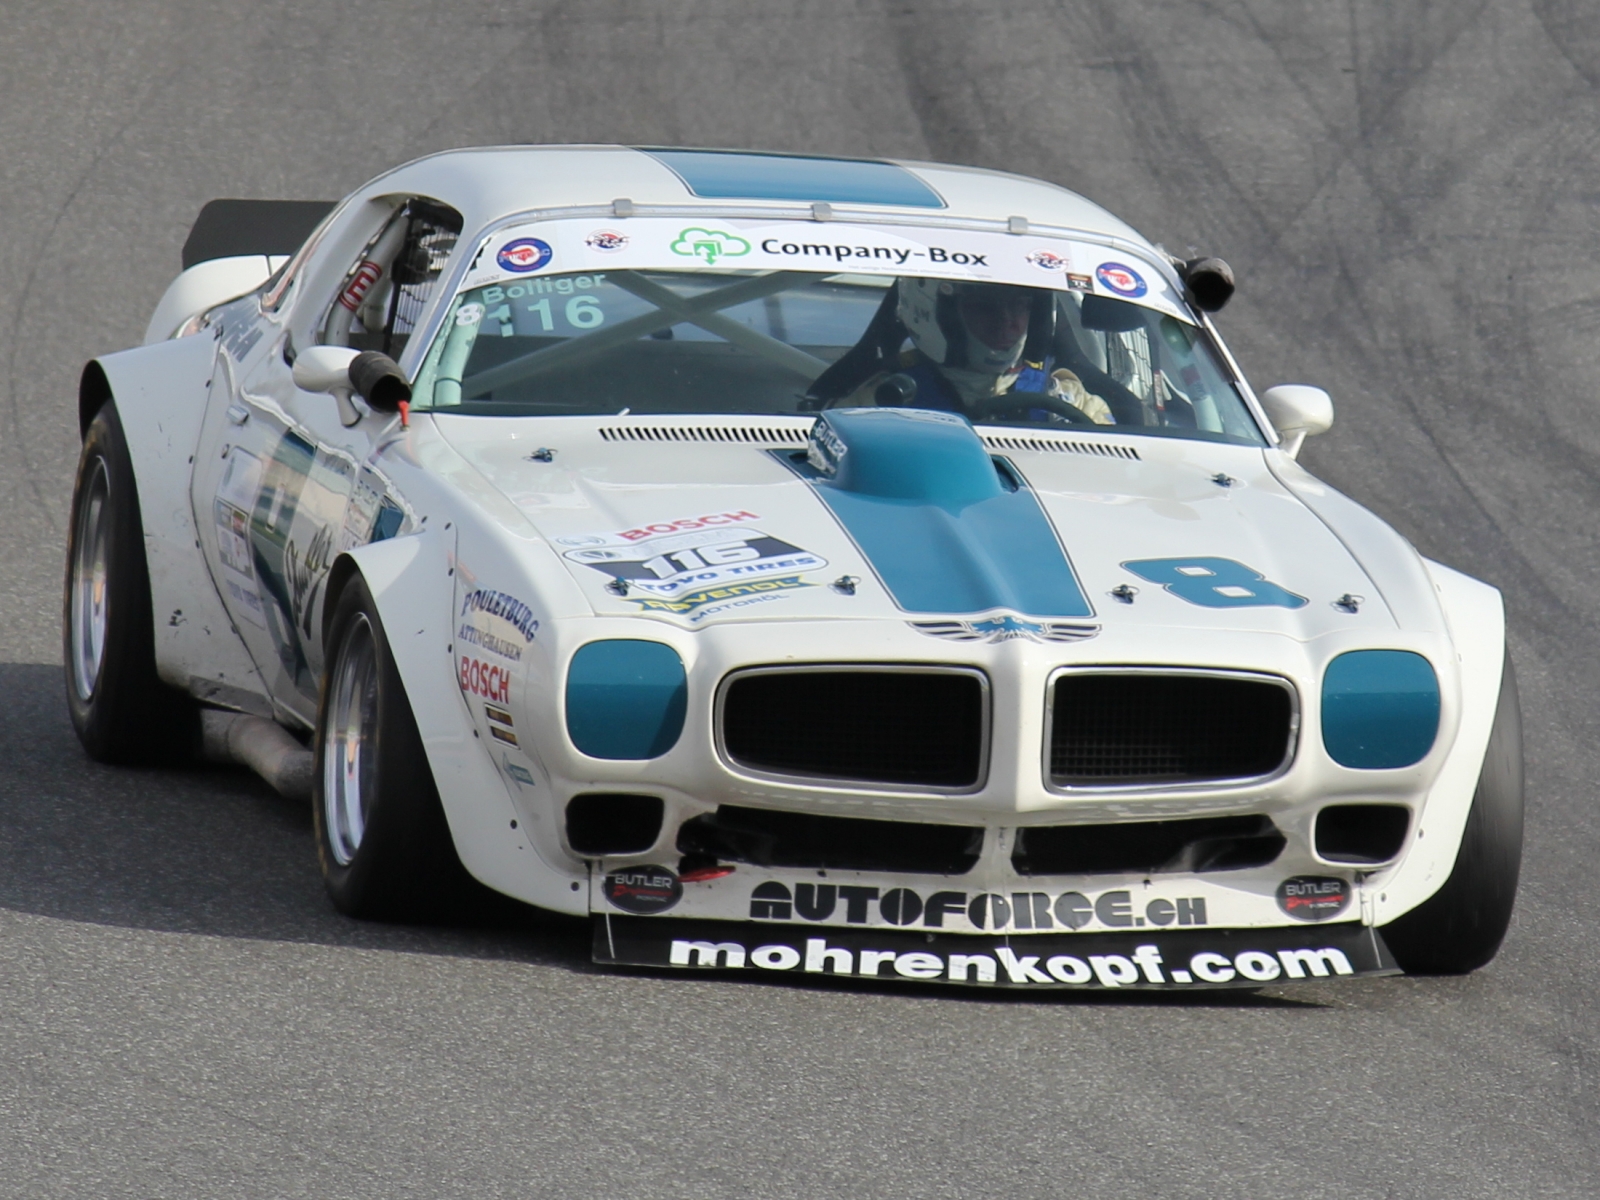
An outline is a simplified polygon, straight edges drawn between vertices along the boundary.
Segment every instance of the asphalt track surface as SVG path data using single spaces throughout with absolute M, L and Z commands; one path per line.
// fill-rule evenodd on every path
M 1600 1195 L 1600 942 L 1596 602 L 1600 586 L 1600 9 L 1571 0 L 893 3 L 195 3 L 10 4 L 0 24 L 0 1045 L 0 1196 L 771 1197 L 1575 1197 Z M 520 141 L 675 143 L 952 160 L 1036 174 L 1082 190 L 1170 247 L 1226 255 L 1242 285 L 1220 325 L 1256 383 L 1319 382 L 1334 394 L 1339 420 L 1304 461 L 1401 528 L 1425 553 L 1498 584 L 1507 594 L 1528 734 L 1529 835 L 1518 915 L 1500 959 L 1473 977 L 1295 985 L 1249 997 L 1006 997 L 883 985 L 786 985 L 595 971 L 580 928 L 511 911 L 450 928 L 377 928 L 340 919 L 320 893 L 308 815 L 240 773 L 123 771 L 90 764 L 73 740 L 62 697 L 57 600 L 76 442 L 74 380 L 86 357 L 136 343 L 198 207 L 212 196 L 334 198 L 391 164 L 450 145 Z

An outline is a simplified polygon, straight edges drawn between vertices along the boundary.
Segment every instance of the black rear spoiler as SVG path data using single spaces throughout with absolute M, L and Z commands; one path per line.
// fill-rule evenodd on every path
M 265 200 L 247 199 L 214 199 L 204 205 L 190 231 L 182 249 L 182 266 L 185 271 L 198 263 L 215 259 L 248 255 L 287 256 L 298 250 L 318 224 L 335 207 L 332 201 Z

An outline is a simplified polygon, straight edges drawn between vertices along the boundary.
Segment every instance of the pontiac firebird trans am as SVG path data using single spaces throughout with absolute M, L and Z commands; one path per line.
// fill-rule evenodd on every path
M 1234 282 L 1220 259 L 1177 260 L 1081 196 L 1045 182 L 959 167 L 693 150 L 558 146 L 456 150 L 397 167 L 338 203 L 215 200 L 203 210 L 141 346 L 87 364 L 63 619 L 69 702 L 83 746 L 103 762 L 205 758 L 249 763 L 283 793 L 311 797 L 321 867 L 334 905 L 358 918 L 418 919 L 478 882 L 536 907 L 591 916 L 602 963 L 1041 987 L 1189 989 L 1395 972 L 1469 972 L 1494 957 L 1512 914 L 1522 832 L 1521 732 L 1498 592 L 1435 562 L 1295 462 L 1302 441 L 1333 419 L 1327 394 L 1298 384 L 1254 393 L 1211 324 Z

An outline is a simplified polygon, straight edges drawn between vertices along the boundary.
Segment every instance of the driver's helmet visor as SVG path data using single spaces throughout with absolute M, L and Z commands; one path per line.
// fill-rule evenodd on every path
M 1000 351 L 1014 348 L 1027 334 L 1032 306 L 1032 294 L 1027 288 L 990 285 L 977 285 L 958 289 L 957 310 L 964 326 L 971 336 L 990 350 Z

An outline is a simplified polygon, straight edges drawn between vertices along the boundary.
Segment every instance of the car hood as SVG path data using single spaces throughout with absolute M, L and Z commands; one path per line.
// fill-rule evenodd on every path
M 955 418 L 888 409 L 861 420 L 829 412 L 807 442 L 807 425 L 795 420 L 673 421 L 691 433 L 636 441 L 618 430 L 666 427 L 584 419 L 439 418 L 439 432 L 546 538 L 597 613 L 657 617 L 697 628 L 724 621 L 873 618 L 940 624 L 981 635 L 1004 632 L 1007 621 L 1049 630 L 1148 625 L 1207 630 L 1251 630 L 1307 639 L 1338 631 L 1397 628 L 1378 586 L 1328 525 L 1275 477 L 1261 449 L 1195 440 L 974 429 Z

